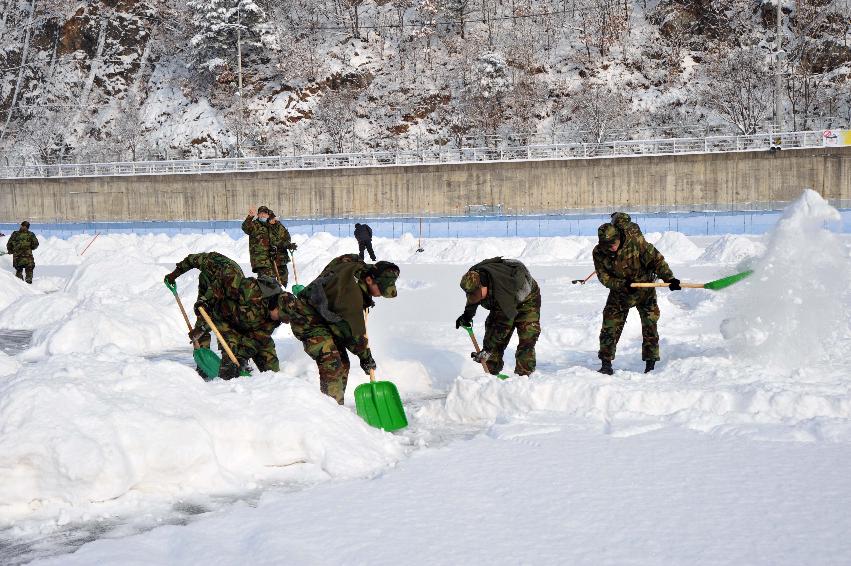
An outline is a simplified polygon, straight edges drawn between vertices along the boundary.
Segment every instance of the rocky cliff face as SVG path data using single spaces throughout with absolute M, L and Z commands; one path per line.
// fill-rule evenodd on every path
M 690 133 L 690 128 L 744 130 L 768 127 L 774 95 L 776 4 L 759 0 L 687 0 L 582 2 L 473 0 L 464 3 L 429 0 L 282 0 L 275 2 L 241 0 L 242 89 L 240 93 L 235 19 L 216 21 L 198 5 L 236 7 L 236 0 L 211 0 L 207 4 L 183 0 L 5 1 L 0 20 L 0 157 L 9 160 L 103 160 L 315 152 L 493 144 L 493 136 L 514 137 L 518 142 L 584 140 Z M 786 129 L 847 126 L 851 119 L 851 18 L 842 0 L 791 1 L 783 4 L 784 91 L 780 94 L 787 112 Z M 762 102 L 747 123 L 737 123 L 706 90 L 721 79 L 717 62 L 736 57 L 738 52 L 752 55 L 758 80 L 748 96 Z

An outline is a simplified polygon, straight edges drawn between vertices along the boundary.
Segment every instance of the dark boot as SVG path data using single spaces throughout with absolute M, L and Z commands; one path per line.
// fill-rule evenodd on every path
M 21 269 L 17 270 L 16 271 L 15 276 L 19 279 L 23 280 L 24 279 L 23 274 L 23 270 Z
M 613 375 L 613 369 L 611 360 L 602 360 L 602 365 L 598 372 L 602 374 Z
M 655 369 L 655 365 L 656 361 L 654 360 L 647 360 L 646 363 L 644 373 L 648 373 L 653 371 Z

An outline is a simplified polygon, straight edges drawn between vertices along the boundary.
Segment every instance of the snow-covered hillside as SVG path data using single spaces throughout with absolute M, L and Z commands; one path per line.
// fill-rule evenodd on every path
M 121 160 L 167 157 L 311 153 L 494 144 L 497 135 L 511 143 L 696 135 L 719 131 L 738 132 L 764 131 L 774 120 L 776 2 L 747 0 L 593 0 L 120 0 L 23 2 L 4 2 L 0 16 L 0 155 L 9 160 Z M 851 125 L 851 13 L 845 0 L 783 2 L 782 100 L 787 131 Z M 237 49 L 242 53 L 241 92 Z
M 216 249 L 247 265 L 247 240 L 220 235 L 103 236 L 80 258 L 87 236 L 45 240 L 36 252 L 36 282 L 31 288 L 12 277 L 7 256 L 0 262 L 0 409 L 0 563 L 55 556 L 55 564 L 331 563 L 634 564 L 836 564 L 848 556 L 851 420 L 851 237 L 824 229 L 838 214 L 815 193 L 807 190 L 768 236 L 687 237 L 675 232 L 649 235 L 683 281 L 705 281 L 752 267 L 756 274 L 724 291 L 659 291 L 662 360 L 653 374 L 641 374 L 640 325 L 634 313 L 625 328 L 612 377 L 597 374 L 597 338 L 606 290 L 594 280 L 582 286 L 570 282 L 591 272 L 592 237 L 425 239 L 422 254 L 411 237 L 375 240 L 378 255 L 401 265 L 398 299 L 379 301 L 370 318 L 369 334 L 381 378 L 398 384 L 411 424 L 393 435 L 369 428 L 353 411 L 352 391 L 367 378 L 354 369 L 343 409 L 318 391 L 316 368 L 285 325 L 274 334 L 283 370 L 234 381 L 204 383 L 195 375 L 181 315 L 161 279 L 186 253 Z M 469 359 L 470 339 L 453 325 L 465 302 L 457 281 L 470 263 L 498 254 L 521 258 L 541 285 L 543 302 L 537 373 L 498 381 Z M 307 281 L 337 254 L 355 251 L 355 241 L 324 234 L 297 235 L 300 279 Z M 185 304 L 194 300 L 195 282 L 189 273 L 178 282 Z

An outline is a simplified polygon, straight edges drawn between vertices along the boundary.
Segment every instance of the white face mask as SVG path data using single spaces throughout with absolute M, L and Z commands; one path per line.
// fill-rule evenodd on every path
M 268 220 L 268 218 L 266 217 L 257 217 L 257 220 L 263 223 L 266 223 Z

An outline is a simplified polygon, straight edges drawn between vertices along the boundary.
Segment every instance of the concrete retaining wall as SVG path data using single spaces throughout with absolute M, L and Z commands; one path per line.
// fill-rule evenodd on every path
M 851 147 L 804 150 L 553 161 L 519 162 L 221 174 L 14 180 L 0 178 L 0 221 L 13 222 L 26 218 L 35 221 L 185 220 L 241 219 L 249 208 L 266 203 L 282 217 L 335 217 L 389 215 L 463 215 L 468 205 L 501 205 L 506 213 L 527 213 L 589 208 L 707 205 L 727 208 L 750 203 L 792 200 L 805 188 L 813 188 L 829 199 L 851 200 Z

